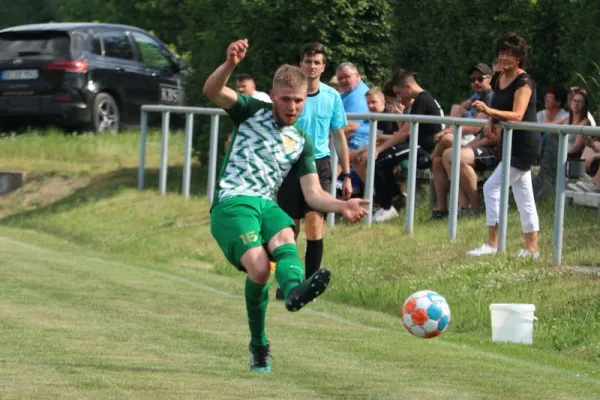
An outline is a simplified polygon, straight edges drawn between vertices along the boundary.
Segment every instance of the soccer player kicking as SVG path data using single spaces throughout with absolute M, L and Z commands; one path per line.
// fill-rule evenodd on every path
M 246 272 L 245 299 L 251 337 L 250 346 L 250 367 L 253 371 L 270 372 L 270 348 L 265 331 L 266 310 L 268 302 L 268 283 L 270 274 L 269 255 L 276 261 L 275 277 L 285 296 L 285 306 L 290 311 L 297 311 L 322 293 L 328 286 L 331 272 L 324 268 L 304 280 L 304 266 L 299 259 L 294 236 L 294 222 L 272 199 L 292 165 L 296 164 L 303 194 L 311 207 L 324 213 L 331 212 L 339 213 L 352 222 L 359 220 L 368 212 L 361 206 L 368 202 L 360 198 L 344 201 L 335 199 L 322 189 L 316 171 L 313 147 L 305 132 L 294 125 L 303 108 L 307 95 L 307 78 L 298 67 L 283 65 L 276 70 L 270 95 L 273 103 L 269 104 L 238 93 L 225 86 L 236 66 L 244 59 L 249 43 L 244 38 L 230 44 L 227 50 L 227 60 L 212 73 L 204 85 L 204 94 L 228 113 L 234 122 L 235 128 L 223 165 L 211 209 L 211 232 L 229 262 L 240 270 Z

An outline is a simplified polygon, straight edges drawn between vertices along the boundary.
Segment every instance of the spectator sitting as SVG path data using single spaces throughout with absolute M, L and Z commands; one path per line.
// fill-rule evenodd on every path
M 375 151 L 376 162 L 375 167 L 375 189 L 380 207 L 374 217 L 375 222 L 381 222 L 396 217 L 398 213 L 393 205 L 394 200 L 401 195 L 400 190 L 395 181 L 393 170 L 401 161 L 408 159 L 409 153 L 410 124 L 402 124 L 400 129 L 378 146 Z M 415 99 L 410 109 L 410 114 L 417 115 L 424 115 L 441 116 L 442 112 L 438 102 L 416 82 L 413 73 L 401 69 L 391 78 L 394 93 L 402 99 Z M 426 165 L 430 162 L 429 157 L 435 146 L 434 135 L 442 130 L 441 124 L 419 123 L 418 139 L 417 160 L 422 160 Z M 366 163 L 368 154 L 364 148 L 358 155 L 358 161 Z
M 462 147 L 460 155 L 459 203 L 460 211 L 458 216 L 476 217 L 482 214 L 481 201 L 478 190 L 478 183 L 477 172 L 494 169 L 498 166 L 498 160 L 496 156 L 496 148 L 497 140 L 489 139 L 484 136 L 482 132 L 472 141 Z M 442 159 L 443 166 L 445 170 L 445 178 L 448 182 L 451 175 L 452 155 L 452 147 L 445 150 Z M 501 129 L 496 128 L 498 132 Z M 433 218 L 436 218 L 435 213 Z
M 492 74 L 492 70 L 486 63 L 479 63 L 468 70 L 469 75 L 470 73 L 471 84 L 475 92 L 470 97 L 459 104 L 456 104 L 451 107 L 450 117 L 468 118 L 472 118 L 476 117 L 478 113 L 476 109 L 472 107 L 474 101 L 480 100 L 490 105 L 493 94 L 490 86 L 490 82 Z M 468 136 L 464 139 L 472 140 L 476 134 L 474 132 L 472 136 L 464 135 L 462 136 Z
M 567 97 L 567 91 L 563 88 L 559 86 L 554 86 L 546 91 L 544 102 L 545 109 L 538 112 L 537 115 L 537 123 L 564 124 L 569 120 L 569 113 L 561 107 Z M 544 152 L 548 137 L 548 133 L 542 133 L 541 140 L 541 155 Z
M 367 85 L 362 81 L 359 73 L 355 65 L 349 62 L 343 62 L 336 68 L 336 76 L 338 81 L 345 113 L 368 113 L 368 108 L 365 95 L 369 89 Z M 368 144 L 369 136 L 369 120 L 363 120 L 354 121 L 349 119 L 345 131 L 349 150 L 357 150 L 363 148 Z M 353 163 L 352 152 L 350 153 L 350 162 Z
M 270 97 L 267 93 L 260 91 L 256 90 L 256 84 L 254 78 L 248 73 L 240 73 L 236 75 L 236 91 L 239 93 L 245 94 L 254 98 L 268 103 L 272 102 Z
M 576 94 L 570 96 L 570 100 L 568 118 L 568 124 L 573 125 L 590 126 L 591 123 L 588 117 L 589 113 L 589 102 L 587 94 L 584 90 L 579 90 Z M 586 137 L 583 135 L 574 135 L 574 139 L 573 144 L 569 146 L 568 153 L 568 159 L 579 159 L 588 157 L 594 154 L 594 151 L 586 149 Z M 584 157 L 584 152 L 586 153 Z
M 451 149 L 453 144 L 453 128 L 449 127 L 435 135 L 436 146 L 431 156 L 432 160 L 432 170 L 434 182 L 434 188 L 436 195 L 436 207 L 432 212 L 432 219 L 440 219 L 448 217 L 448 205 L 447 198 L 450 184 L 449 175 L 446 170 L 442 157 L 448 149 Z M 493 95 L 490 85 L 492 70 L 486 63 L 479 63 L 469 70 L 471 85 L 474 90 L 474 94 L 460 104 L 452 107 L 450 116 L 454 117 L 486 119 L 488 117 L 483 113 L 479 113 L 472 107 L 472 103 L 479 99 L 489 106 Z M 470 142 L 482 128 L 475 126 L 463 126 L 462 131 L 462 138 L 461 142 L 463 146 Z M 469 161 L 471 158 L 471 150 L 467 151 Z M 451 150 L 446 157 L 451 157 L 452 154 Z M 463 200 L 462 205 L 466 208 L 466 204 Z
M 576 86 L 574 86 L 569 89 L 569 91 L 567 95 L 567 103 L 570 107 L 572 100 L 573 96 L 578 93 L 583 93 L 587 95 L 587 91 L 583 88 Z M 588 111 L 587 117 L 590 122 L 591 127 L 592 126 L 596 126 L 596 122 L 594 118 L 589 110 Z
M 335 75 L 331 77 L 332 78 L 328 81 L 328 85 L 333 88 L 337 91 L 340 92 L 340 88 L 339 83 L 336 76 Z
M 588 136 L 585 140 L 586 150 L 588 154 L 584 155 L 586 172 L 589 176 L 585 177 L 588 178 L 577 182 L 577 185 L 587 192 L 600 193 L 600 141 L 595 137 Z M 593 175 L 593 178 L 588 177 Z
M 378 87 L 372 87 L 365 95 L 368 106 L 369 112 L 374 113 L 402 113 L 405 107 L 400 104 L 396 104 L 395 99 L 391 99 L 385 96 L 382 90 Z M 377 142 L 380 143 L 391 137 L 394 132 L 398 131 L 398 124 L 393 121 L 377 121 Z M 366 182 L 366 166 L 362 163 L 355 163 L 354 168 L 363 183 Z M 355 160 L 360 150 L 353 150 Z
M 268 103 L 273 103 L 268 93 L 256 90 L 256 84 L 254 79 L 252 75 L 248 73 L 240 73 L 236 75 L 235 88 L 238 93 L 245 94 L 254 98 Z M 231 133 L 227 138 L 224 143 L 224 149 L 226 153 L 230 143 L 231 137 Z

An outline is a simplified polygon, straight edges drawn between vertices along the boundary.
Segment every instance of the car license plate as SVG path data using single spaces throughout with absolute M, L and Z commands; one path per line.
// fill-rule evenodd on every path
M 31 80 L 39 78 L 39 71 L 36 69 L 25 69 L 23 70 L 7 70 L 3 71 L 2 76 L 2 80 Z

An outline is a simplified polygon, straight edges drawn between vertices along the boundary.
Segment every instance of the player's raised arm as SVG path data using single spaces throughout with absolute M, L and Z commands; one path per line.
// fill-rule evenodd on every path
M 246 54 L 248 43 L 247 39 L 241 39 L 230 44 L 227 49 L 227 60 L 220 66 L 209 76 L 204 85 L 203 92 L 209 99 L 224 109 L 231 109 L 237 100 L 237 93 L 225 85 L 236 66 L 242 61 Z

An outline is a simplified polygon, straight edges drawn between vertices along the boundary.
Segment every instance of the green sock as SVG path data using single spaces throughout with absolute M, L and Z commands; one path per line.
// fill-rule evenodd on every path
M 265 331 L 266 311 L 268 303 L 268 292 L 269 284 L 259 284 L 254 282 L 247 278 L 245 288 L 245 296 L 248 320 L 251 336 L 251 343 L 254 345 L 267 345 L 267 337 Z
M 292 289 L 304 281 L 304 265 L 300 260 L 298 256 L 297 248 L 295 244 L 285 244 L 276 248 L 273 252 L 273 257 L 276 263 L 275 277 L 286 298 L 287 298 Z

